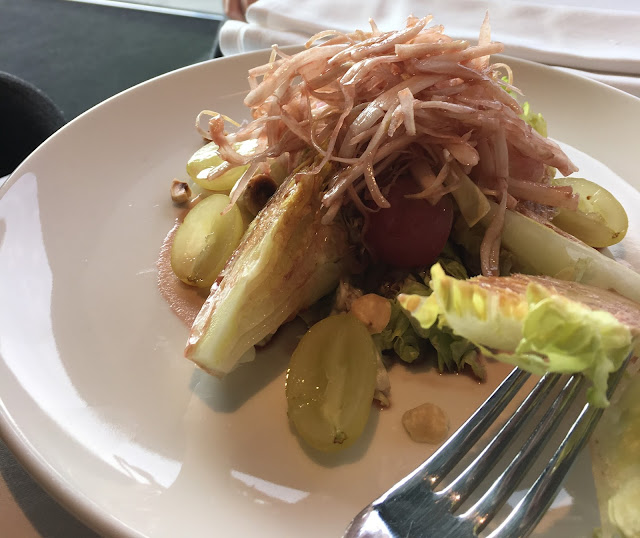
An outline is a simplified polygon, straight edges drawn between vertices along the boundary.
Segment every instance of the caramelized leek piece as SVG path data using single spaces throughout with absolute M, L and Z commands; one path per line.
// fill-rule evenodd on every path
M 330 225 L 322 225 L 321 197 L 320 193 L 323 181 L 329 171 L 328 166 L 321 174 L 312 175 L 303 170 L 293 174 L 284 182 L 252 223 L 242 242 L 221 274 L 222 280 L 214 285 L 208 298 L 194 322 L 184 355 L 209 373 L 221 377 L 233 369 L 239 361 L 251 360 L 254 345 L 275 331 L 301 309 L 312 304 L 336 286 L 343 271 L 348 250 L 347 235 L 339 218 Z

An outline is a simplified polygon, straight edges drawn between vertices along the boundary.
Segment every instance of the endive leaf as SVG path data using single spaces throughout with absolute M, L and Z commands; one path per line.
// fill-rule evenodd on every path
M 222 280 L 214 285 L 208 298 L 194 322 L 185 351 L 185 356 L 210 373 L 220 377 L 232 370 L 238 362 L 253 359 L 253 346 L 272 333 L 301 309 L 313 303 L 336 286 L 344 268 L 348 247 L 346 232 L 338 218 L 330 225 L 321 224 L 320 188 L 330 168 L 326 167 L 320 174 L 312 175 L 306 169 L 295 173 L 285 181 L 252 223 L 242 242 L 222 272 Z

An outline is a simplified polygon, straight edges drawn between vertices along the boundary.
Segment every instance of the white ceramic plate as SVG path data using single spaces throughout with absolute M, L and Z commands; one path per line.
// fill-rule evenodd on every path
M 399 421 L 403 411 L 427 400 L 441 403 L 456 428 L 500 380 L 505 368 L 492 370 L 488 384 L 478 385 L 467 376 L 439 376 L 431 371 L 396 367 L 391 371 L 393 408 L 374 413 L 361 441 L 341 457 L 317 455 L 301 446 L 286 421 L 283 379 L 288 357 L 296 342 L 297 328 L 289 328 L 254 364 L 240 368 L 221 382 L 197 370 L 181 356 L 188 329 L 172 313 L 158 292 L 156 262 L 161 244 L 176 215 L 167 191 L 171 178 L 184 176 L 185 161 L 202 142 L 192 125 L 199 110 L 209 108 L 242 118 L 247 69 L 265 60 L 261 53 L 199 64 L 147 82 L 96 107 L 61 130 L 28 158 L 0 190 L 0 422 L 2 436 L 32 474 L 80 518 L 104 534 L 163 537 L 188 536 L 339 536 L 352 515 L 427 457 L 432 449 L 409 441 Z M 548 68 L 513 60 L 516 82 L 549 121 L 551 135 L 564 142 L 587 176 L 602 182 L 620 198 L 631 216 L 631 232 L 616 254 L 640 268 L 640 234 L 637 159 L 633 146 L 640 117 L 640 101 L 616 90 Z M 536 532 L 550 536 L 587 536 L 598 520 L 589 460 L 586 453 L 568 480 L 563 495 Z

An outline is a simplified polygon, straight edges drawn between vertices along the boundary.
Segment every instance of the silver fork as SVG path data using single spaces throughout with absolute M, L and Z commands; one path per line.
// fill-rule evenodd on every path
M 516 367 L 476 412 L 425 462 L 359 513 L 348 526 L 343 538 L 475 537 L 483 530 L 512 494 L 544 445 L 572 404 L 584 383 L 583 376 L 575 375 L 568 379 L 520 450 L 497 479 L 471 508 L 459 515 L 455 513 L 490 471 L 526 421 L 541 405 L 561 378 L 560 374 L 546 374 L 535 386 L 477 457 L 444 490 L 434 491 L 438 485 L 479 440 L 506 407 L 530 375 Z M 551 459 L 524 497 L 488 538 L 523 537 L 530 534 L 551 504 L 568 471 L 602 415 L 603 410 L 586 403 Z M 622 367 L 610 376 L 608 395 L 612 395 L 629 361 L 629 356 Z

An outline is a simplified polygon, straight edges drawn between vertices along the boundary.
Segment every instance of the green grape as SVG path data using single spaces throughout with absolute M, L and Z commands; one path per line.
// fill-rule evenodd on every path
M 353 314 L 339 314 L 325 319 L 313 326 L 300 341 L 291 359 L 287 375 L 286 392 L 288 407 L 288 415 L 302 439 L 315 448 L 322 451 L 336 451 L 348 447 L 361 435 L 368 420 L 375 388 L 377 365 L 377 352 L 367 328 Z
M 241 212 L 235 204 L 227 213 L 221 214 L 230 203 L 229 197 L 223 194 L 214 194 L 201 201 L 191 209 L 176 232 L 171 251 L 171 265 L 174 272 L 184 283 L 199 287 L 210 287 L 213 283 L 229 258 L 239 244 L 245 228 Z
M 225 162 L 220 155 L 217 145 L 213 142 L 207 144 L 194 153 L 187 163 L 187 172 L 194 182 L 205 189 L 220 192 L 229 192 L 248 167 L 248 165 L 234 167 L 222 175 L 215 179 L 209 180 L 208 175 L 211 170 L 221 165 Z M 256 151 L 258 142 L 254 139 L 250 139 L 245 141 L 234 144 L 234 149 L 240 154 L 244 156 L 252 154 Z
M 592 182 L 582 178 L 570 177 L 566 178 L 556 178 L 553 183 L 559 186 L 571 186 L 580 197 L 577 212 L 561 208 L 552 221 L 553 224 L 589 245 L 598 248 L 607 247 L 615 244 L 622 240 L 626 234 L 628 226 L 628 218 L 624 209 L 617 199 L 608 191 L 602 187 Z

